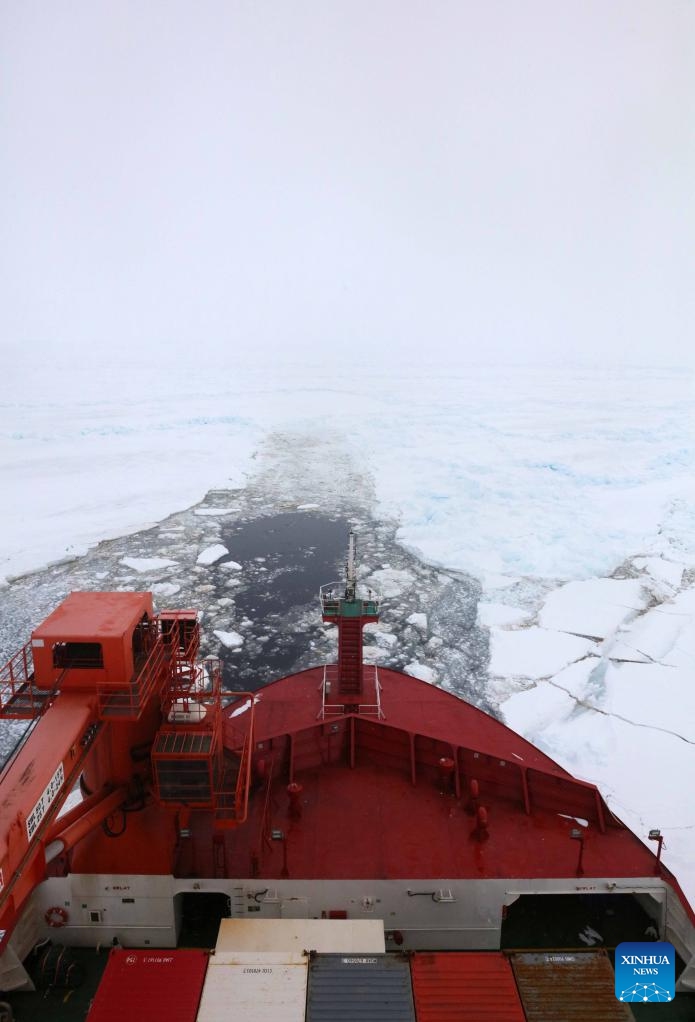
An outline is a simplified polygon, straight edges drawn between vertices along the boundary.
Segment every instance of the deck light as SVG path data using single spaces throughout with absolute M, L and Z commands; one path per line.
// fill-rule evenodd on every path
M 654 875 L 660 875 L 660 863 L 663 841 L 664 840 L 659 828 L 650 829 L 648 833 L 648 839 L 658 842 L 658 846 L 654 871 Z
M 583 862 L 584 842 L 584 832 L 577 828 L 573 828 L 570 832 L 570 838 L 579 841 L 579 852 L 576 870 L 576 876 L 584 876 Z

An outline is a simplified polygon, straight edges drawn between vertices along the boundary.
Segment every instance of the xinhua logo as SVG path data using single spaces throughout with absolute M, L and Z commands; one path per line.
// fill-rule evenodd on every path
M 618 1000 L 626 1002 L 665 1002 L 673 1000 L 675 993 L 675 955 L 673 946 L 667 942 L 625 942 L 617 946 L 615 956 L 615 995 Z

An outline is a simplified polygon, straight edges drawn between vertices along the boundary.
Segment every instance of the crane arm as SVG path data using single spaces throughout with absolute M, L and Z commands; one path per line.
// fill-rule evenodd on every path
M 78 779 L 85 759 L 107 725 L 97 719 L 96 695 L 83 692 L 64 692 L 59 694 L 45 715 L 39 719 L 18 753 L 5 769 L 0 777 L 3 799 L 0 805 L 0 952 L 4 949 L 23 905 L 35 887 L 45 878 L 46 841 L 58 812 Z

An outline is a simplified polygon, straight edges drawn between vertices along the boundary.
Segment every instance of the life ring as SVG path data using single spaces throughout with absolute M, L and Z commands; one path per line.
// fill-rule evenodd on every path
M 46 922 L 50 927 L 59 928 L 65 925 L 68 921 L 69 916 L 67 910 L 61 906 L 53 906 L 47 910 L 44 917 Z

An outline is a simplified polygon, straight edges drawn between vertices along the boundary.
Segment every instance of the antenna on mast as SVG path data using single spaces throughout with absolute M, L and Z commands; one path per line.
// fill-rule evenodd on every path
M 355 601 L 356 591 L 356 572 L 355 565 L 356 543 L 356 538 L 353 530 L 351 529 L 349 535 L 349 543 L 348 556 L 346 564 L 346 576 L 345 599 L 351 601 Z
M 338 692 L 344 706 L 359 706 L 363 692 L 362 629 L 365 624 L 379 621 L 379 599 L 377 594 L 363 586 L 358 587 L 356 574 L 356 537 L 352 528 L 349 533 L 349 543 L 344 582 L 338 581 L 319 587 L 323 622 L 338 624 Z

